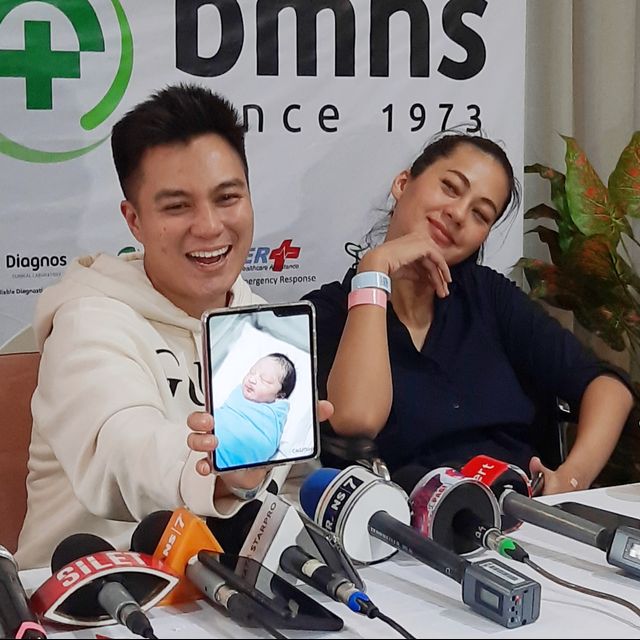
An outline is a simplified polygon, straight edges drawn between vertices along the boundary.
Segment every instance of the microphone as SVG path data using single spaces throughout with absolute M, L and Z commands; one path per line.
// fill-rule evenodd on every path
M 486 528 L 496 528 L 500 526 L 500 509 L 496 498 L 488 487 L 450 467 L 443 467 L 430 470 L 420 465 L 408 465 L 395 471 L 391 479 L 409 495 L 412 526 L 424 536 L 433 540 L 461 555 L 465 555 L 477 550 L 482 543 L 482 532 L 476 530 L 470 531 L 461 527 L 461 523 L 472 517 Z
M 132 547 L 141 551 L 153 552 L 156 557 L 162 557 L 174 571 L 188 579 L 184 582 L 192 582 L 195 588 L 214 602 L 224 607 L 232 618 L 241 623 L 261 626 L 274 635 L 273 627 L 330 631 L 340 630 L 343 626 L 342 619 L 284 580 L 253 560 L 245 559 L 239 564 L 240 557 L 223 553 L 218 542 L 206 525 L 204 521 L 185 509 L 179 509 L 173 513 L 166 511 L 155 512 L 140 522 L 132 537 Z
M 498 499 L 501 511 L 517 522 L 524 521 L 602 550 L 606 553 L 607 562 L 624 570 L 635 577 L 640 577 L 640 529 L 627 526 L 607 527 L 558 508 L 533 499 L 526 495 L 521 486 L 494 481 L 492 476 L 497 475 L 507 466 L 514 467 L 502 461 L 485 456 L 475 456 L 463 467 L 462 472 L 466 475 L 475 477 L 490 487 Z M 481 471 L 488 468 L 489 474 Z
M 184 579 L 187 565 L 190 559 L 203 549 L 221 553 L 222 548 L 205 525 L 204 521 L 185 508 L 179 508 L 172 512 L 167 510 L 157 511 L 145 517 L 137 526 L 132 535 L 131 549 L 150 555 L 157 561 L 162 562 L 179 576 Z M 189 580 L 181 579 L 177 587 L 162 603 L 167 605 L 198 600 L 201 596 L 201 591 Z
M 475 611 L 509 628 L 520 626 L 535 621 L 539 614 L 541 588 L 538 583 L 498 561 L 488 560 L 472 563 L 433 540 L 426 538 L 409 526 L 410 514 L 407 494 L 393 482 L 387 482 L 360 466 L 350 466 L 343 470 L 322 468 L 308 476 L 300 489 L 300 501 L 304 511 L 318 523 L 338 535 L 347 553 L 356 561 L 370 563 L 388 558 L 396 550 L 403 551 L 461 584 L 463 601 Z
M 0 630 L 4 636 L 19 639 L 43 639 L 47 637 L 43 628 L 39 623 L 37 618 L 30 609 L 27 596 L 19 579 L 17 565 L 12 555 L 4 546 L 0 545 Z
M 446 467 L 430 470 L 420 465 L 408 465 L 395 471 L 391 478 L 408 494 L 412 514 L 411 525 L 424 536 L 432 539 L 457 553 L 464 555 L 482 547 L 496 552 L 506 557 L 523 562 L 529 556 L 524 549 L 500 530 L 500 509 L 496 498 L 489 488 L 475 479 L 469 478 L 452 468 Z
M 320 591 L 334 600 L 346 604 L 353 612 L 366 614 L 372 605 L 367 594 L 340 570 L 335 570 L 323 561 L 321 553 L 311 537 L 305 521 L 309 519 L 278 495 L 266 495 L 264 502 L 252 501 L 230 519 L 209 518 L 206 522 L 217 538 L 219 534 L 230 542 L 225 551 L 255 560 L 277 575 L 288 574 Z M 335 546 L 334 553 L 342 552 L 341 547 Z M 234 540 L 229 534 L 232 530 L 236 533 Z
M 292 619 L 296 613 L 289 608 L 289 601 L 285 604 L 271 600 L 268 596 L 255 589 L 230 569 L 217 560 L 217 554 L 223 551 L 203 520 L 184 508 L 180 508 L 175 511 L 157 511 L 144 518 L 138 525 L 132 536 L 132 549 L 146 553 L 151 553 L 155 558 L 162 559 L 174 572 L 187 578 L 188 583 L 197 589 L 198 599 L 202 593 L 211 600 L 225 608 L 236 621 L 245 624 L 249 621 L 257 622 L 264 627 L 265 608 L 282 620 Z M 207 552 L 207 565 L 203 564 L 200 557 Z
M 137 558 L 131 558 L 129 552 L 117 552 L 109 542 L 93 534 L 81 533 L 69 536 L 59 543 L 52 556 L 51 563 L 52 577 L 61 582 L 62 586 L 74 586 L 66 599 L 66 613 L 79 619 L 96 618 L 104 618 L 104 611 L 109 615 L 108 623 L 114 620 L 125 626 L 133 633 L 145 638 L 155 638 L 152 626 L 138 601 L 148 599 L 149 593 L 155 591 L 157 583 L 154 579 L 152 584 L 137 572 L 128 572 L 126 566 L 132 561 L 142 568 L 146 562 Z M 82 574 L 91 575 L 92 579 L 87 582 L 78 582 Z M 171 579 L 172 587 L 178 580 Z M 137 593 L 138 599 L 131 593 Z

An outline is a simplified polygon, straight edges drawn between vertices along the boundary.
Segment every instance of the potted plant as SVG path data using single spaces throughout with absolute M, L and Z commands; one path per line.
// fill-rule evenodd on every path
M 577 322 L 616 351 L 628 351 L 630 360 L 629 372 L 640 390 L 640 278 L 634 269 L 631 254 L 632 248 L 640 246 L 634 235 L 630 220 L 640 217 L 640 131 L 636 131 L 622 152 L 606 187 L 574 138 L 562 135 L 566 145 L 565 173 L 540 164 L 526 165 L 524 173 L 535 173 L 549 181 L 552 206 L 542 203 L 525 212 L 525 220 L 550 220 L 554 226 L 539 225 L 529 231 L 536 233 L 549 249 L 550 262 L 523 257 L 516 265 L 523 269 L 532 297 L 542 300 L 555 307 L 572 311 Z M 601 479 L 603 485 L 640 480 L 640 433 L 636 418 L 629 421 L 617 448 Z

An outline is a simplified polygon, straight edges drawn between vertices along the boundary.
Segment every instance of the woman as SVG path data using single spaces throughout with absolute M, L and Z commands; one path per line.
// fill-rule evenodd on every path
M 331 283 L 305 297 L 316 304 L 320 386 L 336 409 L 330 424 L 338 435 L 374 437 L 390 471 L 410 463 L 434 466 L 463 463 L 476 454 L 487 454 L 515 464 L 543 477 L 545 494 L 587 488 L 606 463 L 618 439 L 633 402 L 632 394 L 612 367 L 597 360 L 508 279 L 476 261 L 490 230 L 510 206 L 517 208 L 519 194 L 510 163 L 501 147 L 487 139 L 458 133 L 442 136 L 426 147 L 411 167 L 394 178 L 390 192 L 396 203 L 390 213 L 384 242 L 368 251 L 342 283 Z M 533 426 L 537 400 L 558 396 L 580 409 L 577 438 L 568 457 L 555 471 L 549 468 L 535 455 Z

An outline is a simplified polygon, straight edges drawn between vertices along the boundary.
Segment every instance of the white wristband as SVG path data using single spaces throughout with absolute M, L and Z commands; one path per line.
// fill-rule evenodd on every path
M 387 274 L 377 271 L 363 271 L 354 276 L 351 282 L 351 291 L 366 288 L 370 288 L 381 289 L 391 296 L 391 279 Z
M 266 481 L 266 477 L 260 484 L 253 488 L 249 489 L 240 488 L 227 485 L 230 493 L 242 500 L 248 501 L 249 500 L 253 500 L 261 491 L 265 487 Z

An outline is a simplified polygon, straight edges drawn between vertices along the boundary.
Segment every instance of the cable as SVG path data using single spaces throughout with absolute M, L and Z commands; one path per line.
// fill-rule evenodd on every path
M 377 613 L 371 617 L 377 618 L 386 623 L 395 630 L 401 635 L 405 638 L 412 639 L 416 638 L 407 631 L 399 624 L 394 620 L 388 616 L 377 610 Z
M 131 632 L 138 636 L 152 640 L 157 640 L 151 622 L 143 611 L 138 608 L 125 615 L 127 616 L 121 621 Z
M 358 598 L 357 601 L 360 606 L 360 612 L 362 613 L 371 619 L 377 618 L 390 626 L 405 638 L 415 640 L 415 636 L 411 634 L 398 623 L 394 620 L 380 611 L 373 603 L 370 599 L 364 600 Z
M 554 575 L 531 560 L 527 551 L 513 539 L 500 533 L 499 535 L 487 536 L 486 540 L 489 546 L 487 547 L 498 552 L 499 554 L 525 564 L 533 569 L 549 580 L 567 588 L 572 589 L 581 593 L 613 602 L 628 608 L 635 614 L 640 616 L 640 608 L 632 603 L 620 597 L 570 582 Z
M 267 631 L 272 637 L 281 640 L 288 640 L 286 636 L 281 633 L 275 628 L 268 623 L 263 620 L 259 620 L 253 616 L 252 616 L 257 624 Z
M 628 608 L 635 614 L 640 616 L 640 608 L 632 603 L 620 597 L 600 591 L 591 589 L 565 580 L 556 576 L 532 561 L 527 557 L 522 561 L 527 565 L 548 579 L 562 586 L 575 590 L 584 594 L 614 602 Z
M 242 624 L 248 622 L 253 623 L 264 629 L 274 638 L 281 640 L 289 640 L 282 634 L 264 619 L 265 610 L 261 605 L 246 594 L 239 592 L 226 584 L 215 592 L 215 600 L 225 608 L 233 620 Z

